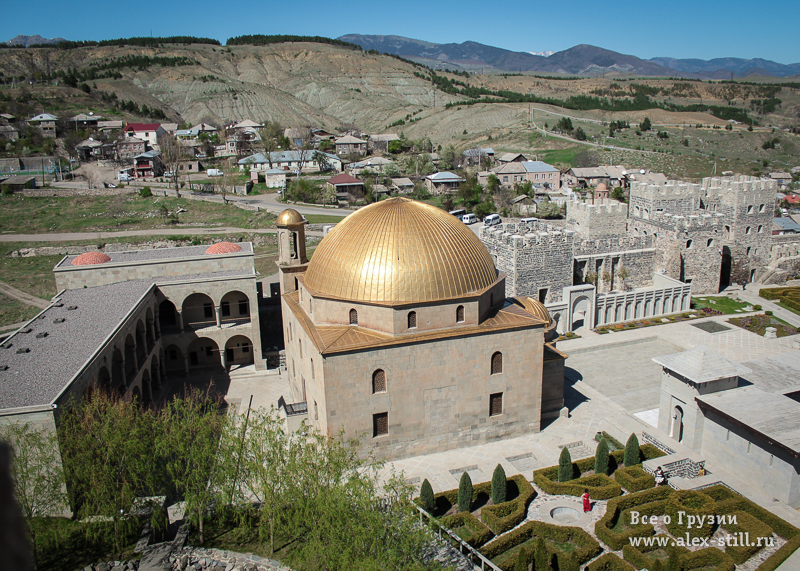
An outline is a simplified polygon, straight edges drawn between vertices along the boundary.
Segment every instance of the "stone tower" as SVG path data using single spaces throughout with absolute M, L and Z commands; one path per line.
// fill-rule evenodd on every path
M 293 292 L 298 290 L 297 277 L 305 273 L 308 265 L 305 237 L 305 226 L 307 222 L 300 213 L 293 209 L 286 209 L 278 216 L 276 223 L 278 230 L 278 250 L 279 258 L 277 262 L 280 274 L 280 285 L 282 295 Z

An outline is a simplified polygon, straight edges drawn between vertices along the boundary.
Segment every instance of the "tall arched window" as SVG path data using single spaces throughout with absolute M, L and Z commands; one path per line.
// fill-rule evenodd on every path
M 386 392 L 386 376 L 384 370 L 378 369 L 373 373 L 372 380 L 372 390 L 373 394 L 375 393 Z
M 314 363 L 313 359 L 310 360 L 311 372 L 311 377 L 313 381 L 315 378 L 315 374 Z
M 415 311 L 412 311 L 408 313 L 407 321 L 408 325 L 408 329 L 416 328 L 417 326 L 417 315 Z
M 456 310 L 456 319 L 457 323 L 461 323 L 465 321 L 465 312 L 464 307 L 463 305 L 459 305 Z
M 503 372 L 503 360 L 501 352 L 496 352 L 492 355 L 491 362 L 491 374 L 498 374 Z
M 349 323 L 352 325 L 358 325 L 358 314 L 356 309 L 351 309 L 349 313 Z

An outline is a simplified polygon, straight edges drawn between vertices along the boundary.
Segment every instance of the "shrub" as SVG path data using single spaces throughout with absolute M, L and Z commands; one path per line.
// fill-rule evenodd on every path
M 640 448 L 638 439 L 635 433 L 632 433 L 628 439 L 625 447 L 624 464 L 627 468 L 641 462 L 640 457 Z
M 492 483 L 491 497 L 493 504 L 497 505 L 506 501 L 506 476 L 503 468 L 499 462 L 493 472 Z
M 140 191 L 140 196 L 144 198 L 153 196 L 151 190 L 149 186 L 144 186 Z
M 458 508 L 460 512 L 469 512 L 473 496 L 473 487 L 471 479 L 467 471 L 462 473 L 459 485 L 458 494 Z
M 764 312 L 766 316 L 771 316 L 773 315 L 773 311 L 769 310 L 768 310 Z
M 768 537 L 772 536 L 773 530 L 765 523 L 742 511 L 738 511 L 728 515 L 735 517 L 736 523 L 724 523 L 720 526 L 733 534 L 740 533 L 748 533 L 750 538 L 754 538 L 749 543 L 726 546 L 725 552 L 730 556 L 736 564 L 742 564 L 766 545 L 759 545 L 755 538 Z
M 599 543 L 583 529 L 575 527 L 564 527 L 537 521 L 529 521 L 511 532 L 496 538 L 481 548 L 480 552 L 489 559 L 495 559 L 517 546 L 524 543 L 533 538 L 540 538 L 559 543 L 571 543 L 577 547 L 571 554 L 579 564 L 583 564 L 601 553 L 602 549 Z M 514 562 L 503 561 L 501 567 L 509 568 Z
M 548 571 L 549 567 L 550 557 L 543 538 L 539 537 L 536 542 L 533 554 L 533 571 Z
M 420 499 L 421 507 L 426 511 L 431 514 L 433 514 L 435 509 L 435 503 L 433 491 L 431 485 L 427 479 L 425 479 L 422 484 L 420 494 Z
M 446 527 L 452 530 L 462 526 L 467 528 L 473 533 L 464 539 L 468 544 L 477 549 L 492 539 L 494 535 L 490 529 L 474 515 L 468 512 L 464 512 L 442 518 L 441 523 Z
M 753 310 L 758 311 L 760 311 L 762 308 L 762 306 L 757 304 L 755 305 L 753 305 Z
M 715 500 L 702 492 L 691 490 L 677 490 L 667 500 L 665 514 L 670 516 L 671 520 L 665 527 L 674 535 L 683 537 L 687 533 L 690 538 L 696 538 L 708 537 L 714 532 L 714 522 L 710 523 L 704 520 L 700 528 L 696 525 L 689 528 L 686 524 L 686 519 L 688 515 L 699 516 L 713 515 L 717 512 Z
M 664 534 L 660 534 L 655 537 L 662 541 L 666 541 L 664 548 L 655 543 L 651 545 L 643 545 L 635 546 L 628 544 L 624 545 L 622 549 L 624 560 L 630 563 L 637 569 L 645 568 L 655 571 L 655 569 L 662 569 L 663 562 L 659 559 L 646 555 L 660 549 L 670 554 L 674 551 L 680 556 L 690 552 L 685 547 L 673 546 L 671 537 Z
M 555 481 L 556 468 L 546 468 L 538 470 L 533 473 L 534 482 L 547 493 L 555 495 L 566 495 L 581 496 L 587 488 L 592 499 L 599 500 L 605 500 L 621 495 L 621 486 L 605 474 L 597 474 L 576 479 L 564 483 Z M 592 457 L 588 461 L 593 462 Z
M 13 195 L 13 190 L 11 186 L 7 184 L 3 184 L 1 185 L 0 186 L 0 193 L 4 196 L 9 196 Z
M 615 481 L 630 493 L 641 491 L 655 486 L 655 478 L 646 472 L 637 464 L 632 466 L 619 469 L 614 473 Z
M 602 541 L 616 551 L 622 549 L 624 545 L 628 544 L 631 537 L 646 537 L 654 534 L 654 527 L 650 524 L 640 525 L 621 532 L 612 531 L 623 512 L 632 508 L 642 506 L 668 498 L 674 492 L 670 487 L 662 486 L 612 499 L 608 502 L 606 514 L 595 524 L 595 535 Z
M 734 562 L 728 554 L 716 548 L 709 547 L 707 548 L 687 553 L 680 557 L 680 562 L 675 566 L 675 571 L 688 570 L 702 568 L 712 568 L 716 571 L 735 571 L 735 566 Z M 668 560 L 667 570 L 671 570 Z
M 566 482 L 573 479 L 573 473 L 571 456 L 568 448 L 565 446 L 560 453 L 558 471 L 558 482 Z
M 481 511 L 481 516 L 484 522 L 495 534 L 499 535 L 513 528 L 525 519 L 530 502 L 535 498 L 536 492 L 529 482 L 520 474 L 506 480 L 506 486 L 509 480 L 519 493 L 515 499 L 491 506 L 485 506 Z
M 594 561 L 586 567 L 586 570 L 591 571 L 635 571 L 633 567 L 621 559 L 616 555 L 612 553 L 607 553 Z
M 595 459 L 594 470 L 596 474 L 608 474 L 609 464 L 609 448 L 606 440 L 602 439 L 598 445 L 596 450 Z

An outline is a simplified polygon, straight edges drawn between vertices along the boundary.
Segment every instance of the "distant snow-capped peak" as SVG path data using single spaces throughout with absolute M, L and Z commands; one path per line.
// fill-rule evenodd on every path
M 554 51 L 542 51 L 540 52 L 528 52 L 529 54 L 537 56 L 549 57 L 555 53 Z

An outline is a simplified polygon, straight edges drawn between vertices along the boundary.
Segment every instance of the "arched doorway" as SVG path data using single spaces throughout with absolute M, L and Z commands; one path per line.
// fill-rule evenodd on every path
M 584 326 L 589 327 L 591 326 L 590 313 L 591 310 L 589 300 L 586 296 L 581 296 L 574 301 L 572 306 L 570 322 L 570 331 L 573 331 Z
M 149 406 L 152 401 L 152 392 L 150 372 L 146 368 L 142 377 L 142 392 L 143 396 L 142 401 L 145 406 Z
M 123 390 L 126 385 L 123 357 L 122 351 L 117 346 L 114 350 L 112 358 L 111 375 L 111 384 L 113 389 L 117 390 L 122 386 Z
M 221 322 L 250 321 L 250 302 L 247 295 L 240 291 L 231 291 L 224 295 L 220 304 Z
M 683 433 L 683 409 L 679 406 L 675 406 L 673 411 L 672 424 L 670 434 L 670 436 L 678 441 L 682 441 Z
M 198 329 L 216 325 L 216 319 L 215 306 L 213 300 L 207 295 L 200 293 L 194 293 L 187 297 L 183 302 L 181 312 L 183 319 L 184 328 L 189 328 Z
M 155 341 L 154 320 L 152 309 L 148 308 L 146 312 L 146 340 L 147 352 L 150 353 L 153 349 L 155 345 Z
M 97 376 L 95 385 L 98 391 L 104 392 L 108 396 L 111 392 L 111 377 L 109 371 L 107 367 L 104 366 L 100 368 Z
M 177 311 L 175 305 L 169 300 L 164 300 L 159 305 L 159 322 L 162 334 L 177 333 L 179 330 L 177 316 Z
M 137 362 L 138 369 L 140 369 L 144 366 L 147 355 L 147 345 L 145 339 L 146 335 L 144 322 L 140 319 L 137 323 L 135 335 Z
M 731 249 L 727 246 L 723 246 L 722 251 L 722 255 L 720 275 L 719 288 L 720 291 L 731 285 L 732 260 Z
M 190 369 L 199 368 L 204 369 L 221 366 L 221 359 L 218 345 L 214 340 L 204 337 L 193 339 L 188 348 L 189 364 Z
M 164 362 L 165 371 L 168 373 L 177 373 L 181 374 L 184 373 L 184 358 L 181 349 L 175 345 L 169 345 L 164 352 L 165 357 Z
M 142 402 L 142 396 L 140 388 L 137 385 L 133 390 L 131 394 L 131 398 L 133 402 L 140 403 Z
M 162 388 L 162 384 L 161 380 L 162 378 L 160 364 L 158 357 L 154 356 L 151 362 L 152 388 L 154 392 L 160 391 Z
M 254 354 L 252 341 L 247 337 L 242 335 L 238 335 L 231 338 L 227 341 L 225 346 L 227 363 L 229 368 L 234 365 L 239 366 L 246 366 L 254 363 Z
M 136 360 L 135 349 L 136 349 L 134 339 L 132 335 L 128 334 L 125 341 L 125 372 L 126 384 L 130 385 L 135 378 L 138 367 Z

